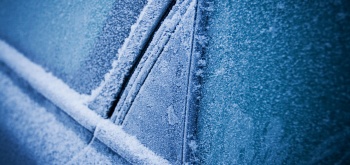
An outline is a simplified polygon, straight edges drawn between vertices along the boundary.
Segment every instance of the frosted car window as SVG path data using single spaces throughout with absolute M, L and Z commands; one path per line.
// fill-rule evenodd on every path
M 199 126 L 200 158 L 203 164 L 343 164 L 349 160 L 350 130 L 350 74 L 350 32 L 349 1 L 223 1 L 215 0 L 208 12 L 208 31 L 209 43 L 206 51 L 207 65 L 205 73 L 199 116 Z
M 174 8 L 179 6 L 175 6 L 163 25 L 155 35 L 153 40 L 147 50 L 136 70 L 132 76 L 128 85 L 116 107 L 115 113 L 112 119 L 116 118 L 116 123 L 121 124 L 126 132 L 137 137 L 143 144 L 173 164 L 179 164 L 184 161 L 183 154 L 183 147 L 186 142 L 184 139 L 187 110 L 186 100 L 190 97 L 188 93 L 190 63 L 192 56 L 192 46 L 194 25 L 195 7 L 195 3 L 188 1 L 183 1 L 177 12 Z M 173 26 L 171 31 L 166 28 Z
M 115 1 L 111 0 L 105 1 L 70 1 L 66 0 L 42 1 L 19 1 L 5 0 L 0 2 L 0 38 L 4 40 L 12 45 L 36 63 L 41 65 L 56 76 L 60 78 L 77 91 L 81 93 L 88 93 L 98 86 L 104 75 L 111 67 L 112 60 L 115 59 L 118 50 L 129 33 L 131 25 L 135 22 L 141 10 L 145 4 L 147 0 L 137 1 L 137 2 L 129 0 L 125 1 Z

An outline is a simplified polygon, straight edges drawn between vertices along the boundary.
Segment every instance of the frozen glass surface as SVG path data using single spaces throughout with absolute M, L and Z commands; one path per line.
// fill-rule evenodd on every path
M 176 11 L 174 6 L 173 11 L 177 14 L 170 13 L 160 29 L 155 35 L 146 52 L 131 78 L 130 83 L 124 92 L 117 106 L 116 111 L 126 111 L 124 107 L 130 107 L 122 124 L 124 130 L 137 138 L 147 147 L 152 150 L 157 154 L 168 160 L 172 164 L 183 164 L 183 148 L 185 129 L 186 106 L 187 93 L 191 53 L 195 11 L 194 6 L 185 3 Z M 180 10 L 185 11 L 182 16 Z M 171 31 L 166 27 L 173 27 Z M 159 42 L 159 41 L 168 40 L 165 42 Z
M 128 35 L 132 24 L 136 22 L 137 17 L 145 4 L 147 0 L 137 1 L 128 0 L 124 1 L 116 1 L 112 0 L 102 1 L 95 0 L 87 1 L 52 0 L 53 1 L 17 0 L 2 0 L 0 3 L 0 38 L 4 40 L 13 46 L 35 62 L 41 65 L 50 72 L 62 79 L 70 86 L 81 93 L 88 93 L 93 89 L 98 86 L 104 75 L 111 67 L 112 60 L 117 58 L 117 51 L 121 46 Z
M 214 0 L 208 9 L 208 46 L 206 50 L 207 67 L 205 72 L 203 88 L 203 96 L 199 113 L 199 136 L 200 148 L 199 153 L 202 163 L 207 164 L 332 164 L 338 163 L 343 164 L 350 161 L 350 55 L 350 2 L 345 0 L 333 1 L 320 0 L 316 1 L 284 1 L 272 0 L 254 1 L 246 0 L 240 1 Z

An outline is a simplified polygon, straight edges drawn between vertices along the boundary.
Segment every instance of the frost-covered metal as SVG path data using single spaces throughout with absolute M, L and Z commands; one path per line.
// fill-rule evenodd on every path
M 343 0 L 330 1 L 326 0 L 312 1 L 288 1 L 268 0 L 258 1 L 244 0 L 240 1 L 218 0 L 205 2 L 209 5 L 204 10 L 207 14 L 207 31 L 208 45 L 204 54 L 206 58 L 206 67 L 204 74 L 198 126 L 200 160 L 205 164 L 348 164 L 350 160 L 350 122 L 350 53 L 350 6 L 349 1 Z

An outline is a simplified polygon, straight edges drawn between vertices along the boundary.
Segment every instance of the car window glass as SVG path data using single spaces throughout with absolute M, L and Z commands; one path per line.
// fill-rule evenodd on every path
M 0 38 L 4 40 L 27 56 L 28 58 L 44 67 L 48 71 L 60 78 L 72 88 L 81 93 L 89 94 L 90 91 L 98 86 L 104 75 L 111 67 L 112 60 L 117 58 L 117 53 L 124 40 L 129 34 L 131 25 L 136 22 L 137 17 L 145 4 L 147 0 L 137 1 L 128 0 L 126 1 L 115 1 L 111 0 L 105 1 L 71 1 L 67 0 L 39 1 L 19 1 L 5 0 L 0 2 Z

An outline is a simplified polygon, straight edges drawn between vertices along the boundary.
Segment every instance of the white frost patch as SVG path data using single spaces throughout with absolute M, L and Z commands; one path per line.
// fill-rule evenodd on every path
M 214 74 L 215 76 L 219 76 L 225 74 L 226 73 L 226 69 L 223 67 L 221 68 L 220 68 L 216 70 L 215 70 Z
M 197 141 L 191 140 L 188 144 L 188 145 L 191 149 L 193 151 L 197 151 L 198 146 L 196 142 Z
M 175 113 L 173 106 L 172 105 L 167 108 L 168 121 L 170 125 L 174 125 L 178 123 L 179 121 L 179 120 L 176 114 Z

